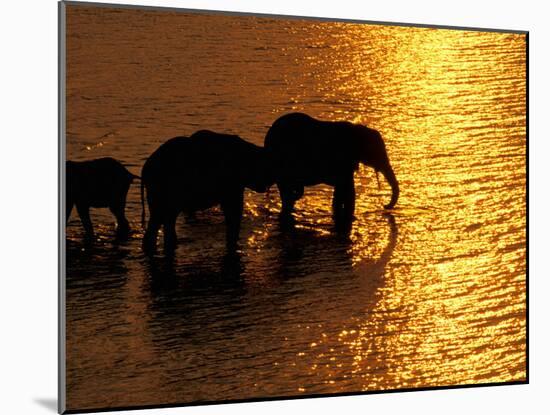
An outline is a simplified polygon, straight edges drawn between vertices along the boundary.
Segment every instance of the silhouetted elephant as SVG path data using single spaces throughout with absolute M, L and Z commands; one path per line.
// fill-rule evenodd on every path
M 234 135 L 228 135 L 204 130 L 195 133 L 190 137 L 175 137 L 162 144 L 146 161 L 142 170 L 142 206 L 144 197 L 143 190 L 145 186 L 150 218 L 144 237 L 143 246 L 145 253 L 153 253 L 156 246 L 156 238 L 161 224 L 164 231 L 164 253 L 171 253 L 175 248 L 177 240 L 175 226 L 177 216 L 181 211 L 191 216 L 196 211 L 206 209 L 220 204 L 225 217 L 226 227 L 226 243 L 228 250 L 233 251 L 237 245 L 243 209 L 243 199 L 245 186 L 257 192 L 264 192 L 275 182 L 270 179 L 267 159 L 263 148 L 250 143 Z M 143 205 L 143 222 L 145 218 L 145 210 Z
M 335 221 L 352 221 L 355 207 L 354 173 L 358 168 L 360 162 L 382 173 L 392 188 L 391 200 L 384 208 L 389 209 L 394 208 L 399 196 L 399 186 L 388 157 L 384 142 L 379 132 L 365 126 L 343 121 L 339 122 L 321 121 L 301 113 L 291 113 L 281 117 L 274 122 L 265 138 L 265 147 L 274 162 L 275 177 L 282 201 L 281 218 L 286 219 L 290 218 L 296 201 L 303 196 L 304 187 L 323 183 L 334 187 L 333 201 L 332 205 Z
M 101 158 L 93 160 L 77 162 L 71 161 L 66 161 L 66 218 L 68 222 L 72 209 L 75 204 L 87 237 L 93 237 L 93 227 L 89 213 L 90 207 L 99 208 L 108 207 L 117 220 L 117 236 L 124 237 L 129 233 L 129 223 L 125 216 L 125 207 L 127 194 L 133 179 L 139 177 L 131 173 L 119 162 L 112 158 Z

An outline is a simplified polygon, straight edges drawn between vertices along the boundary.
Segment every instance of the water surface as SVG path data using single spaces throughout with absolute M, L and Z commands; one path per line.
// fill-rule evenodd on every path
M 325 186 L 310 187 L 297 206 L 297 229 L 281 233 L 276 218 L 281 205 L 275 187 L 268 195 L 247 192 L 239 259 L 225 258 L 223 217 L 218 208 L 200 213 L 195 224 L 178 223 L 179 246 L 174 260 L 148 259 L 141 254 L 139 185 L 132 186 L 126 211 L 135 233 L 127 243 L 113 240 L 114 222 L 107 210 L 93 210 L 97 239 L 93 247 L 83 245 L 80 221 L 73 215 L 67 229 L 67 401 L 69 409 L 125 406 L 392 389 L 526 380 L 526 40 L 524 35 L 261 18 L 67 6 L 67 157 L 76 161 L 112 155 L 138 175 L 145 158 L 168 138 L 204 129 L 237 134 L 260 145 L 271 123 L 282 114 L 298 110 L 326 120 L 347 120 L 365 124 L 381 131 L 402 190 L 397 207 L 390 215 L 383 210 L 391 191 L 385 182 L 378 189 L 373 171 L 364 167 L 356 174 L 357 218 L 348 237 L 333 233 L 330 208 L 332 189 Z

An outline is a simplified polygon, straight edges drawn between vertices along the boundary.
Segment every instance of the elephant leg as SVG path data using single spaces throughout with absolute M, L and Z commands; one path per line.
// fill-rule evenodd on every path
M 337 217 L 339 213 L 342 209 L 343 205 L 341 194 L 340 186 L 336 186 L 334 187 L 332 203 L 333 217 Z
M 117 236 L 123 238 L 127 238 L 129 234 L 130 230 L 129 223 L 125 215 L 125 208 L 126 204 L 127 196 L 131 182 L 132 181 L 128 180 L 124 184 L 120 193 L 114 200 L 110 208 L 117 221 Z
M 295 201 L 296 201 L 303 197 L 304 193 L 304 186 L 299 184 L 295 184 L 294 186 L 293 184 L 293 193 Z
M 158 232 L 162 223 L 162 221 L 160 217 L 154 209 L 150 210 L 151 214 L 145 234 L 142 243 L 144 252 L 147 254 L 152 254 L 155 252 Z
M 165 255 L 172 255 L 176 249 L 177 243 L 177 236 L 175 228 L 177 216 L 177 213 L 171 213 L 166 215 L 163 221 L 164 243 L 164 251 Z
M 353 179 L 353 177 L 345 192 L 343 197 L 344 201 L 343 210 L 345 217 L 351 220 L 355 219 L 354 218 L 355 206 L 355 199 L 356 197 Z
M 117 203 L 113 204 L 109 207 L 110 210 L 115 217 L 117 222 L 117 237 L 122 238 L 127 238 L 130 230 L 129 223 L 125 215 L 125 200 Z
M 336 183 L 333 196 L 333 204 L 332 202 L 334 220 L 340 222 L 350 222 L 354 219 L 355 203 L 355 190 L 354 186 L 353 173 L 347 175 Z
M 296 201 L 300 199 L 303 195 L 304 191 L 304 187 L 299 185 L 292 185 L 284 183 L 277 183 L 282 202 L 281 216 L 286 217 L 290 216 L 294 210 L 294 205 Z
M 93 227 L 90 217 L 89 210 L 89 206 L 82 204 L 77 204 L 76 208 L 81 220 L 87 238 L 91 239 L 92 238 L 94 234 Z
M 226 225 L 226 247 L 229 252 L 234 252 L 237 248 L 237 246 L 240 230 L 241 221 L 243 212 L 243 207 L 244 189 L 239 189 L 239 190 L 230 195 L 221 203 L 221 207 L 224 214 Z

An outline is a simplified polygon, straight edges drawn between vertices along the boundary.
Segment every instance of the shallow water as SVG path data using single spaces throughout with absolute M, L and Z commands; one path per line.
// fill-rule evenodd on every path
M 297 227 L 282 233 L 276 220 L 280 205 L 275 186 L 268 195 L 247 192 L 239 258 L 225 257 L 223 218 L 218 208 L 199 213 L 196 224 L 178 223 L 179 248 L 173 261 L 141 255 L 139 184 L 131 187 L 126 212 L 134 231 L 129 242 L 118 243 L 113 239 L 114 222 L 107 210 L 92 211 L 98 239 L 91 248 L 83 243 L 80 221 L 73 215 L 67 229 L 67 401 L 69 409 L 173 403 L 513 381 L 526 380 L 526 56 L 524 35 L 258 18 L 92 8 L 69 6 L 67 33 L 67 158 L 81 160 L 112 155 L 138 175 L 145 158 L 168 138 L 202 129 L 234 133 L 260 145 L 270 124 L 283 113 L 301 111 L 322 119 L 358 121 L 382 132 L 402 191 L 397 207 L 390 215 L 381 206 L 389 201 L 390 189 L 385 182 L 378 189 L 373 171 L 364 167 L 356 174 L 357 218 L 348 238 L 333 232 L 330 209 L 332 190 L 325 186 L 310 187 L 297 206 Z

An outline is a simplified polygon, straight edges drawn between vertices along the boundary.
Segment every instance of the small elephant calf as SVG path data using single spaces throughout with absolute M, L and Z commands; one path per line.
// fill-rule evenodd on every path
M 93 227 L 89 213 L 90 207 L 99 208 L 108 207 L 117 220 L 117 235 L 122 238 L 129 233 L 129 223 L 125 216 L 125 207 L 127 194 L 133 179 L 140 177 L 131 173 L 119 162 L 113 158 L 107 157 L 82 162 L 66 161 L 66 218 L 68 222 L 72 209 L 75 205 L 88 239 L 93 236 Z

